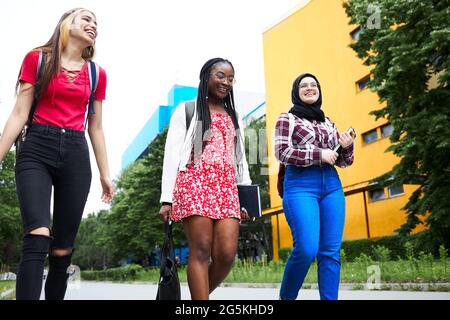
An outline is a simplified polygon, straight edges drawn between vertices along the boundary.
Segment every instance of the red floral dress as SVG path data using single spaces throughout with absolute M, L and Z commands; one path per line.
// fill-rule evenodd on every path
M 211 133 L 201 157 L 201 161 L 197 163 L 191 163 L 187 165 L 187 171 L 178 171 L 173 195 L 172 212 L 172 221 L 179 221 L 190 216 L 195 215 L 203 216 L 213 219 L 240 218 L 239 202 L 234 170 L 233 166 L 234 144 L 235 131 L 233 123 L 228 114 L 215 113 L 211 113 Z

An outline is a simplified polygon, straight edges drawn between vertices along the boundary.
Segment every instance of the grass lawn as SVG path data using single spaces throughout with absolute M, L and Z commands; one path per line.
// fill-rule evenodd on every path
M 15 281 L 11 280 L 1 280 L 0 283 L 0 294 L 10 289 L 16 288 L 15 287 Z M 9 298 L 10 297 L 6 297 L 2 299 L 5 299 Z M 0 298 L 1 301 L 2 298 Z
M 342 262 L 341 273 L 341 283 L 346 283 L 355 284 L 355 289 L 367 283 L 369 279 L 375 279 L 368 282 L 372 283 L 377 279 L 382 284 L 397 283 L 415 283 L 420 284 L 426 283 L 435 284 L 428 290 L 443 291 L 449 291 L 450 287 L 450 259 L 445 259 L 435 260 L 431 257 L 425 255 L 417 259 L 390 261 L 380 262 L 372 260 L 366 256 L 362 256 L 353 262 Z M 225 280 L 223 284 L 232 283 L 270 283 L 277 284 L 281 283 L 283 273 L 285 264 L 283 262 L 253 263 L 242 261 L 237 261 L 234 265 L 230 273 Z M 131 277 L 124 276 L 120 278 L 124 281 L 141 281 L 157 283 L 159 278 L 159 268 L 153 266 L 152 268 L 140 269 Z M 82 278 L 90 280 L 112 280 L 106 272 L 91 271 L 89 272 L 82 272 Z M 305 280 L 305 284 L 313 284 L 317 283 L 317 264 L 313 262 Z M 186 267 L 182 265 L 178 270 L 178 275 L 181 282 L 187 282 Z M 442 282 L 447 285 L 441 285 Z

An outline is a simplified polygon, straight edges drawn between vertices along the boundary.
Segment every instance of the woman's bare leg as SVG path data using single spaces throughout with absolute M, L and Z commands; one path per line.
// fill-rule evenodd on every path
M 211 250 L 213 238 L 213 220 L 209 218 L 200 216 L 192 216 L 183 220 L 184 229 L 189 247 L 189 254 L 187 272 L 187 278 L 192 300 L 209 300 L 209 295 L 208 267 L 211 254 Z
M 231 269 L 237 252 L 239 229 L 239 220 L 234 218 L 229 218 L 227 219 L 215 221 L 214 225 L 213 234 L 212 257 L 212 262 L 209 267 L 209 293 L 213 292 L 227 276 Z

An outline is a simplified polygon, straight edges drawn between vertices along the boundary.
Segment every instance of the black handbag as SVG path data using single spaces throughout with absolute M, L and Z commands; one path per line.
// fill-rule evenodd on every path
M 161 259 L 160 276 L 158 286 L 158 290 L 156 300 L 181 300 L 181 295 L 180 284 L 177 272 L 177 268 L 173 252 L 172 225 L 172 221 L 167 221 L 165 224 L 165 233 L 163 247 L 161 251 Z

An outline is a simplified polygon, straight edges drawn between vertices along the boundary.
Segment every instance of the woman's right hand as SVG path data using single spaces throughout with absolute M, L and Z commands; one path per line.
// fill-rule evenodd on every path
M 165 222 L 169 219 L 171 218 L 172 210 L 172 206 L 170 205 L 165 204 L 161 206 L 159 214 L 160 215 L 160 219 Z
M 338 157 L 338 153 L 330 149 L 323 149 L 321 153 L 322 162 L 328 163 L 329 164 L 333 166 Z

